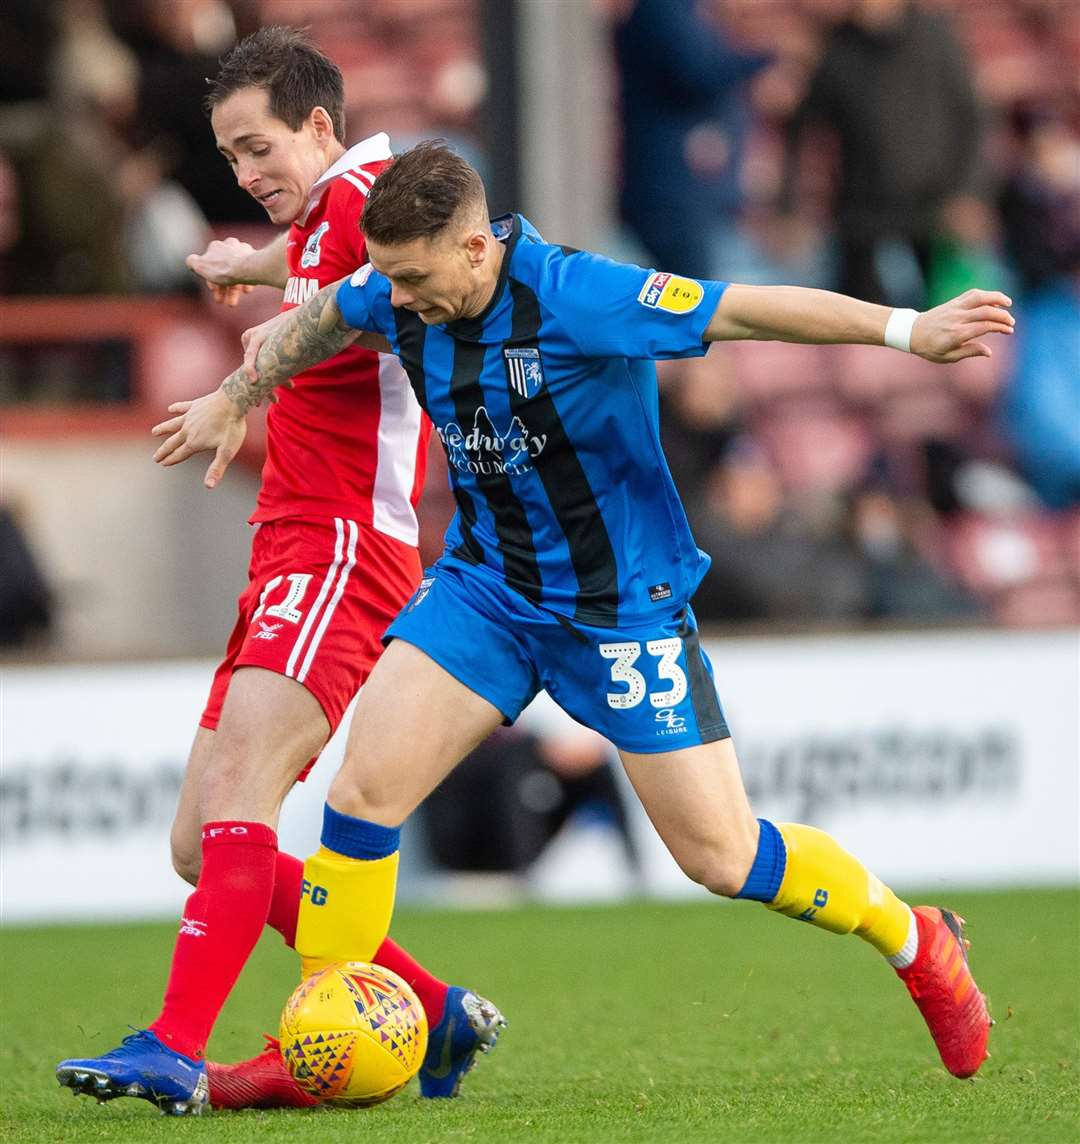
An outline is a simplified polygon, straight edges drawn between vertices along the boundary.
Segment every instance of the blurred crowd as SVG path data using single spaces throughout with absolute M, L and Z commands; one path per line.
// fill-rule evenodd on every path
M 478 157 L 471 124 L 484 95 L 484 72 L 478 58 L 475 6 L 470 0 L 288 0 L 9 0 L 0 31 L 0 292 L 32 295 L 156 293 L 196 290 L 183 256 L 205 244 L 213 227 L 265 223 L 264 211 L 240 189 L 217 151 L 203 107 L 207 77 L 216 74 L 218 57 L 240 37 L 268 22 L 308 25 L 345 73 L 350 138 L 359 139 L 378 130 L 390 131 L 399 149 L 432 134 L 448 138 L 472 159 Z
M 592 4 L 611 28 L 611 66 L 619 78 L 622 233 L 612 236 L 612 251 L 665 269 L 744 282 L 791 282 L 835 288 L 893 305 L 927 307 L 973 285 L 1005 290 L 1015 299 L 1019 332 L 1011 344 L 995 341 L 993 358 L 941 370 L 904 355 L 869 348 L 731 344 L 662 370 L 663 425 L 671 465 L 712 568 L 694 604 L 704 621 L 836 624 L 987 619 L 1016 624 L 1077 622 L 1080 607 L 1080 0 L 530 0 Z M 270 21 L 307 25 L 345 73 L 349 139 L 386 129 L 399 149 L 430 135 L 448 139 L 482 169 L 498 154 L 497 141 L 482 138 L 486 85 L 477 0 L 7 0 L 0 37 L 0 292 L 14 296 L 198 292 L 182 260 L 216 232 L 254 236 L 265 218 L 218 157 L 200 102 L 219 55 L 238 37 Z M 0 349 L 0 398 L 19 397 L 20 359 Z M 435 520 L 448 506 L 436 487 L 429 502 Z
M 667 451 L 700 541 L 714 562 L 694 606 L 707 619 L 758 622 L 930 622 L 982 616 L 1017 625 L 1080 621 L 1080 3 L 1062 0 L 617 0 L 610 4 L 623 113 L 621 216 L 642 261 L 666 268 L 738 282 L 815 284 L 890 305 L 926 308 L 974 286 L 1003 290 L 1015 300 L 1019 331 L 1011 343 L 994 342 L 994 357 L 941 370 L 913 358 L 855 347 L 822 349 L 776 344 L 719 346 L 703 360 L 665 367 L 662 393 Z

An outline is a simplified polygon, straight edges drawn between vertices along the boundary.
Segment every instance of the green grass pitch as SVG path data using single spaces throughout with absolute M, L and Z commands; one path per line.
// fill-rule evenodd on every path
M 101 1107 L 56 1086 L 52 1069 L 59 1058 L 103 1051 L 156 1014 L 174 927 L 153 925 L 3 931 L 0 1104 L 5 1142 L 285 1141 L 316 1144 L 494 1140 L 559 1142 L 758 1141 L 1080 1141 L 1080 893 L 1047 891 L 949 894 L 946 902 L 968 917 L 973 967 L 999 1021 L 991 1040 L 992 1057 L 975 1080 L 959 1082 L 943 1072 L 917 1011 L 884 962 L 857 939 L 827 935 L 746 904 L 642 904 L 597 909 L 521 909 L 503 912 L 401 912 L 395 936 L 451 979 L 491 994 L 511 1021 L 500 1045 L 467 1080 L 458 1102 L 423 1103 L 414 1087 L 376 1110 L 218 1113 L 186 1121 L 167 1120 L 144 1101 L 123 1099 Z M 224 1013 L 212 1044 L 212 1055 L 234 1060 L 259 1048 L 295 978 L 294 957 L 273 934 L 264 939 Z

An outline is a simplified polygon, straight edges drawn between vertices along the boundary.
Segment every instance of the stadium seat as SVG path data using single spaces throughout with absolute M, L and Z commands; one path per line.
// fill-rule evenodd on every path
M 895 393 L 880 403 L 873 417 L 880 437 L 888 444 L 911 446 L 928 439 L 953 440 L 966 434 L 971 428 L 971 414 L 951 391 L 944 387 L 930 387 Z
M 1063 517 L 1061 525 L 1063 549 L 1066 565 L 1071 575 L 1080 583 L 1080 507 Z
M 836 492 L 852 487 L 866 472 L 874 451 L 874 442 L 864 421 L 829 401 L 791 401 L 755 422 L 755 434 L 770 454 L 785 486 L 793 492 Z
M 993 357 L 969 359 L 944 367 L 946 382 L 954 392 L 965 399 L 986 406 L 992 403 L 1006 382 L 1012 367 L 1013 357 L 1013 342 L 1008 338 L 997 336 L 988 340 L 993 352 Z
M 1080 589 L 1073 580 L 1062 578 L 1020 585 L 999 594 L 993 601 L 992 609 L 995 620 L 1002 625 L 1014 628 L 1051 627 L 1080 624 Z
M 950 526 L 947 545 L 951 565 L 964 584 L 977 593 L 986 596 L 1023 585 L 1067 581 L 1070 573 L 1065 554 L 1064 531 L 1060 523 L 1050 515 L 1031 514 L 1002 518 L 971 514 Z
M 729 342 L 713 351 L 719 356 L 720 349 L 730 362 L 741 395 L 747 405 L 763 404 L 779 398 L 822 392 L 828 387 L 833 367 L 833 347 L 818 347 L 779 342 Z
M 238 334 L 225 324 L 192 320 L 171 323 L 147 340 L 139 372 L 145 383 L 144 398 L 155 421 L 165 418 L 168 404 L 207 393 L 241 363 L 241 353 Z M 265 407 L 252 412 L 248 419 L 248 431 L 239 459 L 254 468 L 261 468 L 265 454 Z M 235 313 L 231 308 L 215 306 L 216 317 Z M 247 317 L 244 326 L 263 320 L 264 316 Z M 265 295 L 272 301 L 273 297 L 268 290 Z
M 870 406 L 878 404 L 897 391 L 910 392 L 928 388 L 939 388 L 943 380 L 935 366 L 913 355 L 898 353 L 880 346 L 851 345 L 834 347 L 834 367 L 837 391 L 846 399 L 859 405 Z

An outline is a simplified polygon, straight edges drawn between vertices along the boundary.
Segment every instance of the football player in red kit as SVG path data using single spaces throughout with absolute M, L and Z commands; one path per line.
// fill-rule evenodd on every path
M 61 1082 L 100 1099 L 128 1094 L 127 1070 L 158 1055 L 200 1072 L 207 1040 L 223 999 L 205 987 L 204 966 L 235 962 L 231 985 L 266 923 L 294 945 L 304 864 L 277 848 L 276 829 L 281 802 L 294 783 L 305 776 L 382 650 L 380 637 L 416 588 L 421 575 L 416 512 L 430 431 L 396 358 L 355 345 L 298 377 L 268 413 L 266 462 L 252 523 L 256 526 L 247 587 L 191 751 L 171 838 L 174 867 L 197 888 L 186 903 L 161 1016 L 106 1057 L 64 1062 L 57 1072 Z M 260 251 L 232 238 L 187 261 L 225 303 L 246 286 L 265 284 L 284 288 L 284 311 L 367 262 L 359 221 L 367 191 L 392 157 L 385 133 L 345 149 L 343 82 L 338 68 L 295 29 L 267 26 L 239 43 L 224 58 L 206 99 L 215 136 L 241 187 L 262 203 L 273 223 L 290 225 L 287 235 Z M 423 1096 L 454 1096 L 476 1053 L 493 1047 L 504 1018 L 491 1003 L 468 989 L 446 985 L 388 939 L 373 959 L 409 982 L 422 1002 L 431 1034 L 420 1077 Z M 293 1083 L 271 1043 L 261 1055 L 237 1065 L 207 1064 L 207 1085 L 184 1076 L 145 1096 L 170 1113 L 198 1112 L 208 1097 L 215 1108 L 315 1104 Z M 228 903 L 223 847 L 244 846 L 244 874 L 264 887 L 255 913 L 239 915 Z M 258 819 L 233 807 L 232 790 L 258 791 Z

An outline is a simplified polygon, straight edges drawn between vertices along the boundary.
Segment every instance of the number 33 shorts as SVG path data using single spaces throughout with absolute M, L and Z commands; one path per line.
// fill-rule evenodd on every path
M 659 753 L 726 738 L 729 733 L 714 684 L 711 665 L 700 645 L 694 616 L 688 606 L 660 615 L 647 626 L 615 629 L 579 624 L 537 606 L 505 585 L 494 573 L 445 556 L 422 579 L 416 593 L 386 633 L 386 641 L 397 637 L 419 648 L 471 690 L 487 700 L 512 723 L 542 687 L 572 718 L 606 736 L 616 747 L 632 753 Z

